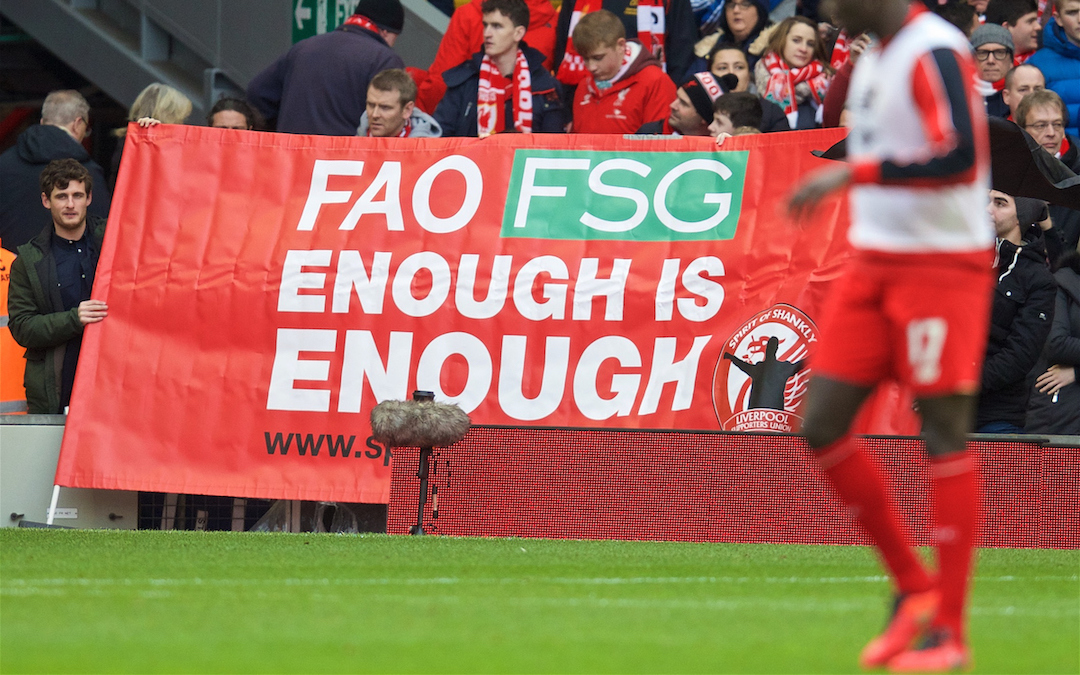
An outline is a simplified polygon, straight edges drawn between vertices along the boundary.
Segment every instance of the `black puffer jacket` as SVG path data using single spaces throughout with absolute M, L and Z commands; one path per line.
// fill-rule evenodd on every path
M 1032 388 L 1025 429 L 1032 433 L 1080 435 L 1080 254 L 1074 253 L 1066 260 L 1068 266 L 1064 266 L 1055 273 L 1054 277 L 1058 285 L 1054 319 L 1044 351 L 1035 370 L 1036 374 L 1042 373 L 1051 365 L 1072 366 L 1077 376 L 1077 381 L 1062 388 L 1055 398 Z
M 1039 243 L 1018 246 L 1003 240 L 998 243 L 997 285 L 994 294 L 990 329 L 986 355 L 982 371 L 982 389 L 978 402 L 977 428 L 992 422 L 1006 422 L 1023 428 L 1032 379 L 1030 375 L 1041 353 L 1051 327 L 1056 291 L 1056 285 L 1047 265 L 1044 251 Z

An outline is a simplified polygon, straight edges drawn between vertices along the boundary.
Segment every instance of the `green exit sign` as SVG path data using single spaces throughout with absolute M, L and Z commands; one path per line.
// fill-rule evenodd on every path
M 292 40 L 294 44 L 306 38 L 331 31 L 344 23 L 354 12 L 359 0 L 294 0 L 292 27 Z

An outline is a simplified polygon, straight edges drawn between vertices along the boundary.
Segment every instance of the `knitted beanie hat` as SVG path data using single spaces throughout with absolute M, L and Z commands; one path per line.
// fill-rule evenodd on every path
M 726 74 L 718 78 L 708 72 L 699 72 L 690 77 L 681 87 L 686 93 L 700 117 L 707 122 L 711 122 L 713 118 L 713 102 L 722 95 L 731 91 L 738 86 L 738 77 L 732 74 Z
M 981 46 L 987 44 L 999 44 L 1005 46 L 1010 52 L 1015 53 L 1014 44 L 1011 35 L 1007 29 L 1000 25 L 994 24 L 983 24 L 972 33 L 970 40 L 973 50 Z
M 1032 225 L 1042 221 L 1047 217 L 1047 202 L 1035 198 L 1015 197 L 1015 201 L 1017 217 L 1021 231 Z
M 354 13 L 365 17 L 371 21 L 379 28 L 397 34 L 402 32 L 404 21 L 404 11 L 400 0 L 360 0 Z

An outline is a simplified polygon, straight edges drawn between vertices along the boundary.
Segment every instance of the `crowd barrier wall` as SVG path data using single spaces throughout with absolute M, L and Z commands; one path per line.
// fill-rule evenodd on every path
M 434 451 L 430 477 L 431 494 L 424 512 L 424 532 L 444 535 L 795 544 L 867 544 L 871 543 L 832 493 L 803 440 L 796 435 L 699 432 L 512 428 L 478 425 L 459 444 Z M 971 446 L 978 463 L 981 502 L 978 546 L 986 547 L 1080 549 L 1080 439 L 976 436 Z M 918 438 L 869 436 L 862 441 L 868 454 L 885 469 L 886 479 L 912 541 L 920 545 L 932 544 L 930 467 Z M 419 451 L 415 448 L 395 449 L 388 515 L 388 533 L 405 534 L 416 521 L 419 490 L 417 474 Z

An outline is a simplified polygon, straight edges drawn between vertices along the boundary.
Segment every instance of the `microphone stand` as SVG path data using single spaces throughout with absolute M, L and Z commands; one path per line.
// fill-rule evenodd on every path
M 462 440 L 469 430 L 471 422 L 467 414 L 454 404 L 437 403 L 433 392 L 418 390 L 413 392 L 411 401 L 382 401 L 373 408 L 370 415 L 373 437 L 389 447 L 400 448 L 418 447 L 419 451 L 419 466 L 416 474 L 420 481 L 416 524 L 408 528 L 411 535 L 424 535 L 423 519 L 425 507 L 428 501 L 429 478 L 437 469 L 433 458 L 435 448 L 449 446 Z M 432 517 L 438 519 L 438 485 L 431 487 Z M 433 533 L 438 528 L 432 526 Z
M 410 535 L 424 535 L 423 523 L 424 509 L 427 502 L 429 483 L 429 470 L 430 458 L 433 452 L 433 447 L 421 447 L 417 475 L 420 480 L 420 487 L 418 501 L 417 520 L 415 525 L 410 528 Z M 433 392 L 416 390 L 413 394 L 413 401 L 430 401 L 434 399 Z
M 424 535 L 423 523 L 424 509 L 427 501 L 429 482 L 429 459 L 433 451 L 432 447 L 420 448 L 419 466 L 417 476 L 420 480 L 420 489 L 418 501 L 417 521 L 415 525 L 410 528 L 410 535 Z

